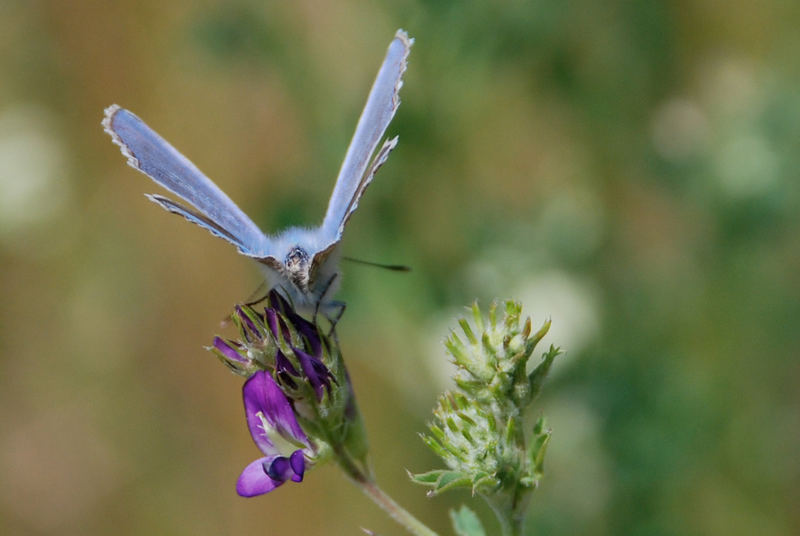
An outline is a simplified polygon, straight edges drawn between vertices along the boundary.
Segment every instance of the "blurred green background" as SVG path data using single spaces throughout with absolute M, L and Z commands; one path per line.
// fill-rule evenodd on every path
M 140 195 L 159 189 L 128 166 L 100 127 L 103 108 L 115 102 L 136 112 L 199 166 L 265 230 L 320 221 L 342 157 L 385 49 L 398 26 L 415 38 L 398 115 L 388 132 L 401 140 L 347 227 L 345 255 L 414 266 L 408 276 L 347 264 L 340 297 L 350 304 L 339 332 L 371 438 L 374 466 L 387 491 L 443 534 L 449 533 L 446 509 L 466 501 L 491 521 L 489 512 L 465 492 L 428 500 L 403 470 L 423 471 L 438 466 L 418 437 L 449 374 L 440 342 L 457 313 L 474 299 L 519 298 L 537 323 L 550 316 L 555 324 L 546 342 L 565 347 L 536 410 L 546 414 L 554 431 L 544 481 L 531 506 L 528 534 L 800 535 L 800 59 L 800 3 L 793 1 L 624 1 L 384 2 L 144 1 L 131 2 L 1 0 L 0 5 L 0 383 L 0 534 L 358 534 L 362 526 L 386 535 L 403 533 L 332 467 L 315 468 L 301 485 L 289 484 L 264 498 L 241 500 L 233 489 L 240 470 L 258 454 L 244 426 L 239 380 L 203 350 L 234 303 L 245 299 L 259 284 L 258 270 L 226 243 L 156 208 Z

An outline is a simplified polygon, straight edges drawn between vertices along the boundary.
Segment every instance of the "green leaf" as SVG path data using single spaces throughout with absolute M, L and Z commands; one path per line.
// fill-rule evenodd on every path
M 471 487 L 471 481 L 468 475 L 457 471 L 443 471 L 431 493 L 438 494 L 441 492 L 460 487 Z
M 491 474 L 484 472 L 480 472 L 473 475 L 472 482 L 472 490 L 473 494 L 479 491 L 487 491 L 496 489 L 500 486 L 500 482 Z
M 534 334 L 532 338 L 528 339 L 528 347 L 531 352 L 534 346 L 547 334 L 551 326 L 551 320 L 547 319 L 543 324 L 541 328 Z
M 441 458 L 446 459 L 449 454 L 440 444 L 437 440 L 432 437 L 420 434 L 420 436 L 425 444 L 437 455 Z
M 551 345 L 550 349 L 542 357 L 542 362 L 530 373 L 529 378 L 530 392 L 529 396 L 531 401 L 536 398 L 540 391 L 545 378 L 549 372 L 554 359 L 561 353 L 560 349 Z M 547 325 L 549 326 L 549 321 Z
M 493 301 L 489 306 L 488 314 L 489 322 L 489 326 L 492 330 L 496 329 L 497 321 L 497 302 Z M 475 306 L 477 306 L 477 302 L 475 302 Z
M 429 495 L 435 495 L 447 490 L 459 487 L 471 487 L 471 482 L 469 476 L 461 472 L 449 470 L 434 470 L 423 473 L 417 474 L 408 473 L 412 481 L 416 483 L 435 488 L 429 492 Z
M 534 435 L 540 435 L 545 431 L 547 426 L 545 417 L 542 415 L 537 420 L 534 426 L 533 431 Z
M 537 480 L 543 475 L 544 467 L 544 458 L 551 436 L 551 431 L 547 426 L 545 418 L 543 416 L 538 419 L 534 429 L 534 434 L 528 448 L 528 454 L 533 477 Z
M 472 305 L 471 309 L 475 325 L 478 331 L 484 331 L 484 327 L 483 323 L 480 309 L 476 300 Z M 492 308 L 490 305 L 490 312 Z
M 446 470 L 434 470 L 423 473 L 415 474 L 408 472 L 410 478 L 413 481 L 420 484 L 434 486 L 439 479 L 441 475 Z
M 344 436 L 341 441 L 348 453 L 356 460 L 366 463 L 369 448 L 367 438 L 365 426 L 359 410 L 356 406 L 350 410 L 351 417 L 343 431 Z
M 477 344 L 478 340 L 473 332 L 471 327 L 466 319 L 460 318 L 458 322 L 462 329 L 465 335 L 471 344 Z
M 505 311 L 504 325 L 507 331 L 513 331 L 516 329 L 522 310 L 522 304 L 519 302 L 511 300 L 504 301 Z
M 459 510 L 450 510 L 450 515 L 454 530 L 457 536 L 485 536 L 486 532 L 482 526 L 480 520 L 474 512 L 463 504 Z

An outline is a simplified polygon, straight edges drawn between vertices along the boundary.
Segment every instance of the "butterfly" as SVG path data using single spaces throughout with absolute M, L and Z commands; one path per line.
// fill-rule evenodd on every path
M 116 105 L 106 108 L 102 126 L 120 148 L 130 166 L 146 175 L 170 192 L 187 202 L 190 207 L 158 194 L 145 194 L 149 199 L 168 211 L 181 216 L 236 246 L 239 253 L 255 260 L 265 272 L 267 288 L 282 287 L 296 307 L 315 310 L 328 302 L 338 287 L 340 277 L 338 267 L 341 256 L 339 249 L 346 223 L 357 207 L 362 195 L 397 143 L 397 137 L 388 139 L 377 149 L 380 142 L 400 103 L 399 92 L 413 40 L 402 30 L 398 30 L 392 41 L 372 87 L 341 167 L 322 224 L 315 228 L 291 227 L 275 235 L 267 235 L 218 187 L 190 161 L 134 114 Z

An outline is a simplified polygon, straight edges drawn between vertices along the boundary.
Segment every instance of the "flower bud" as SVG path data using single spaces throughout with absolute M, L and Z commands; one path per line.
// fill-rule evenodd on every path
M 463 318 L 458 321 L 461 333 L 451 332 L 444 344 L 457 368 L 454 377 L 456 389 L 441 396 L 427 435 L 422 436 L 424 441 L 444 462 L 448 468 L 412 475 L 414 481 L 432 487 L 430 494 L 437 494 L 450 488 L 467 487 L 485 496 L 503 496 L 520 500 L 525 491 L 534 489 L 542 473 L 544 455 L 550 435 L 542 417 L 531 430 L 526 430 L 524 414 L 538 393 L 554 359 L 561 351 L 553 346 L 543 356 L 543 361 L 528 374 L 529 361 L 536 345 L 548 331 L 551 322 L 546 321 L 537 332 L 532 334 L 531 318 L 521 319 L 521 303 L 506 300 L 503 305 L 503 318 L 498 318 L 497 303 L 491 303 L 486 320 L 475 303 L 471 309 L 472 323 Z

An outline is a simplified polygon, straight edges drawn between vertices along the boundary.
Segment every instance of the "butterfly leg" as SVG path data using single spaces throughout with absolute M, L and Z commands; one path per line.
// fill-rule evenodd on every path
M 326 317 L 330 323 L 331 327 L 327 337 L 330 337 L 334 334 L 335 328 L 339 321 L 342 317 L 346 309 L 347 305 L 345 302 L 336 300 L 327 303 L 325 306 L 330 307 L 332 311 L 335 307 L 338 309 L 335 315 L 328 316 L 326 313 Z
M 346 308 L 345 302 L 336 300 L 332 301 L 325 301 L 325 296 L 330 289 L 331 289 L 334 282 L 339 275 L 338 273 L 334 273 L 328 280 L 325 285 L 316 304 L 314 315 L 315 319 L 318 315 L 321 307 L 325 309 L 324 315 L 331 325 L 328 335 L 329 337 L 333 335 L 335 330 L 336 325 L 343 315 Z M 328 310 L 332 311 L 336 307 L 338 310 L 335 316 L 331 316 L 328 314 Z
M 264 281 L 251 293 L 247 300 L 243 305 L 247 306 L 251 306 L 256 305 L 264 301 L 268 298 L 270 290 L 267 287 L 266 281 Z
M 325 284 L 316 303 L 314 314 L 315 319 L 318 314 L 321 306 L 325 301 L 325 296 L 332 287 L 333 283 L 339 275 L 338 273 L 334 273 L 328 280 Z

